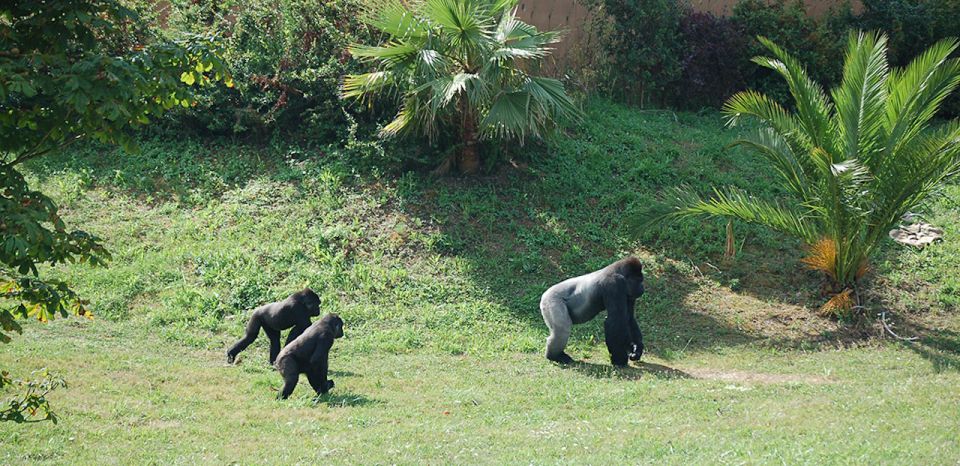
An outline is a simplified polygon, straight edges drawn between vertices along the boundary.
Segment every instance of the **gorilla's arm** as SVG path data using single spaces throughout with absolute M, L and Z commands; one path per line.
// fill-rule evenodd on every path
M 288 345 L 304 332 L 308 328 L 312 325 L 310 319 L 307 309 L 301 309 L 303 310 L 298 310 L 299 314 L 293 327 L 288 336 L 285 346 Z
M 334 386 L 333 381 L 327 379 L 328 369 L 328 361 L 329 353 L 332 343 L 328 345 L 326 339 L 318 339 L 313 353 L 310 358 L 309 363 L 308 379 L 315 391 L 321 395 L 325 393 Z
M 631 348 L 630 321 L 632 310 L 629 304 L 624 284 L 618 280 L 612 283 L 608 283 L 603 292 L 604 304 L 607 311 L 607 316 L 604 324 L 606 344 L 611 357 L 611 364 L 618 366 L 627 366 L 628 352 Z
M 332 345 L 327 343 L 326 338 L 320 337 L 316 339 L 316 344 L 312 353 L 309 359 L 309 365 L 313 367 L 320 365 L 326 366 L 328 361 L 329 350 Z

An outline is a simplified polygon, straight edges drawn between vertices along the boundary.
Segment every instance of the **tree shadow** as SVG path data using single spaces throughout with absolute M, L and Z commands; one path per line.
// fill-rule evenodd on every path
M 558 364 L 558 366 L 566 370 L 572 370 L 589 377 L 601 379 L 638 380 L 645 376 L 651 376 L 661 379 L 685 379 L 694 378 L 693 376 L 680 370 L 663 365 L 641 361 L 626 367 L 619 367 L 597 364 L 584 361 L 576 361 L 567 365 Z
M 58 182 L 63 190 L 76 191 L 96 186 L 109 187 L 150 202 L 174 200 L 189 203 L 194 201 L 198 192 L 208 196 L 221 194 L 232 186 L 242 186 L 259 176 L 282 180 L 291 179 L 298 159 L 307 155 L 290 148 L 285 153 L 278 149 L 248 144 L 240 144 L 230 138 L 216 137 L 207 138 L 189 137 L 177 139 L 169 135 L 142 136 L 138 153 L 127 153 L 115 146 L 88 141 L 64 151 L 29 161 L 26 165 L 27 170 L 42 179 L 48 179 L 63 174 L 70 175 Z
M 468 270 L 477 287 L 482 289 L 520 325 L 546 331 L 539 309 L 539 297 L 550 285 L 601 268 L 629 254 L 644 254 L 646 293 L 637 303 L 637 319 L 644 334 L 647 351 L 668 360 L 681 350 L 703 350 L 718 346 L 743 345 L 760 338 L 704 312 L 687 298 L 703 285 L 671 261 L 663 261 L 628 239 L 621 222 L 607 212 L 600 212 L 588 201 L 581 205 L 568 205 L 564 200 L 551 198 L 550 179 L 522 169 L 504 168 L 492 176 L 465 179 L 410 176 L 404 188 L 396 193 L 405 213 L 440 230 L 443 240 L 440 254 L 467 260 Z M 570 342 L 570 346 L 591 346 L 604 340 L 603 321 L 601 317 L 575 327 Z
M 919 339 L 915 341 L 904 341 L 903 345 L 931 363 L 934 370 L 938 373 L 946 371 L 960 371 L 960 332 L 944 329 L 936 329 L 917 322 L 906 320 L 904 326 L 906 330 L 902 336 L 907 337 L 914 334 Z

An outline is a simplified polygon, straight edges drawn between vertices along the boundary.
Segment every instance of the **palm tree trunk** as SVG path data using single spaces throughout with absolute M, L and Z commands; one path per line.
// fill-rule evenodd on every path
M 477 149 L 478 137 L 478 133 L 476 120 L 468 105 L 465 96 L 462 97 L 459 105 L 462 116 L 461 137 L 462 147 L 459 156 L 458 170 L 463 174 L 474 174 L 478 172 L 480 168 L 480 157 Z

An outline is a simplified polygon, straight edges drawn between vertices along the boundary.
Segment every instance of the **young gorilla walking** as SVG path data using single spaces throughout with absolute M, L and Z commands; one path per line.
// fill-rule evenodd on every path
M 642 335 L 634 315 L 635 301 L 644 293 L 642 267 L 640 260 L 629 256 L 595 272 L 565 280 L 549 288 L 541 297 L 540 307 L 543 318 L 550 331 L 546 347 L 546 356 L 549 360 L 565 364 L 573 362 L 572 358 L 564 352 L 573 324 L 580 324 L 591 320 L 603 310 L 607 311 L 604 327 L 606 345 L 610 354 L 612 364 L 616 366 L 626 366 L 628 359 L 638 361 L 643 353 Z
M 270 351 L 269 362 L 273 365 L 280 351 L 280 343 L 281 331 L 293 327 L 286 340 L 287 346 L 311 325 L 310 317 L 317 317 L 320 313 L 319 304 L 321 299 L 308 287 L 291 295 L 284 300 L 264 305 L 254 311 L 248 323 L 245 336 L 227 351 L 227 362 L 233 364 L 237 355 L 255 341 L 259 334 L 261 327 L 270 340 Z
M 343 337 L 343 320 L 336 314 L 328 314 L 311 326 L 292 342 L 283 348 L 277 360 L 276 366 L 283 379 L 284 384 L 279 395 L 279 399 L 287 399 L 298 383 L 300 373 L 306 373 L 309 382 L 318 395 L 326 393 L 335 385 L 333 381 L 327 379 L 329 353 L 335 339 Z

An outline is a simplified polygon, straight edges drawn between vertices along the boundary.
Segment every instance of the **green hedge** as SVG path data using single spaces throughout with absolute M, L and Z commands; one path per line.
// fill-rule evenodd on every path
M 900 66 L 936 41 L 946 37 L 960 35 L 960 0 L 864 0 L 862 13 L 854 14 L 849 4 L 842 4 L 819 18 L 810 17 L 801 0 L 741 0 L 728 18 L 693 11 L 675 0 L 581 0 L 598 15 L 608 15 L 614 25 L 596 52 L 610 54 L 605 70 L 591 74 L 600 82 L 588 87 L 627 103 L 650 104 L 689 109 L 716 107 L 736 91 L 750 87 L 769 94 L 780 100 L 786 100 L 786 86 L 769 71 L 751 63 L 750 58 L 764 52 L 755 37 L 766 36 L 798 57 L 815 79 L 829 87 L 839 81 L 847 32 L 851 29 L 882 30 L 890 37 L 890 64 Z M 946 117 L 960 115 L 960 98 L 955 97 L 942 109 Z

